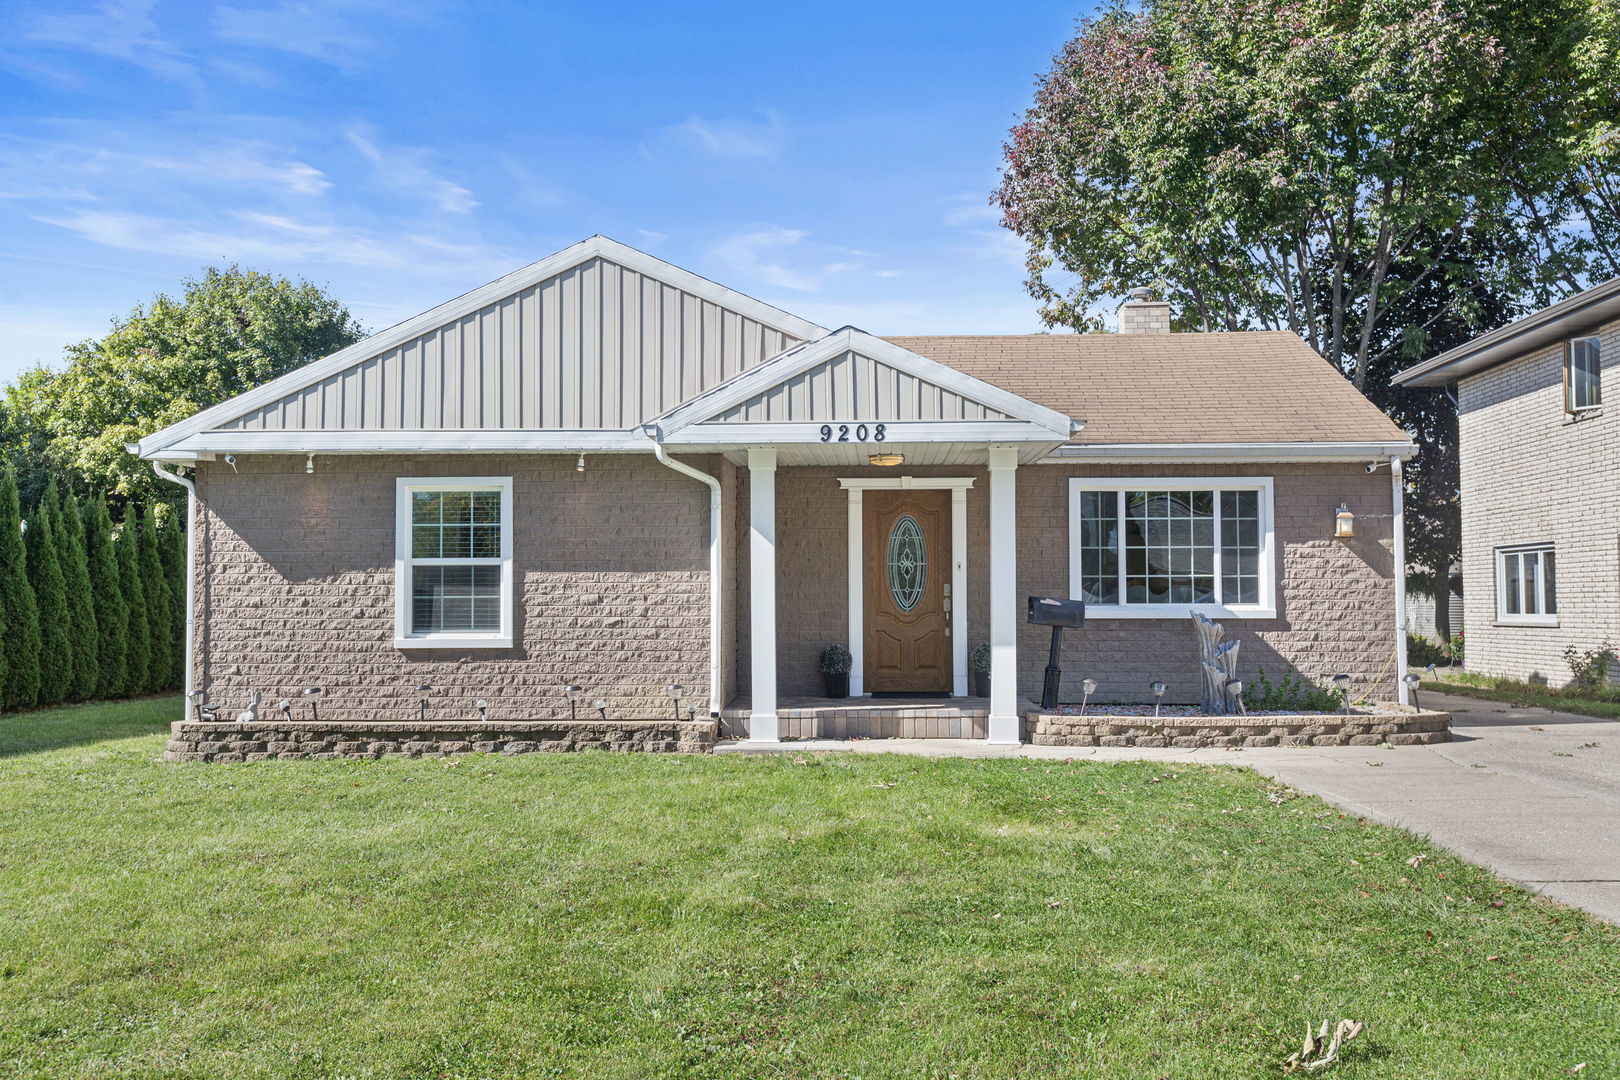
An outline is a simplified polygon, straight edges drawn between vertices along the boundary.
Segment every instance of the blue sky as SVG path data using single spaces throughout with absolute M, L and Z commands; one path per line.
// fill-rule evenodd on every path
M 601 232 L 830 326 L 852 323 L 877 333 L 1036 331 L 1033 301 L 1022 291 L 1021 249 L 985 202 L 996 181 L 1000 142 L 1081 11 L 1074 3 L 558 4 L 416 0 L 238 0 L 198 3 L 128 0 L 7 0 L 0 24 L 0 382 L 38 361 L 58 362 L 63 344 L 105 331 L 108 319 L 211 263 L 232 261 L 325 284 L 375 331 L 591 234 Z

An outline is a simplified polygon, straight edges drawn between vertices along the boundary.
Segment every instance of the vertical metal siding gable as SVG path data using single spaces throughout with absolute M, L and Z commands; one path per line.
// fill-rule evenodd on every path
M 712 422 L 779 422 L 1000 420 L 1011 419 L 1004 413 L 860 353 L 847 350 L 805 371 L 796 375 L 717 415 Z
M 799 339 L 650 276 L 598 257 L 521 290 L 303 389 L 223 423 L 215 430 L 622 430 L 632 428 L 801 343 Z M 807 385 L 794 408 L 802 412 L 816 395 Z

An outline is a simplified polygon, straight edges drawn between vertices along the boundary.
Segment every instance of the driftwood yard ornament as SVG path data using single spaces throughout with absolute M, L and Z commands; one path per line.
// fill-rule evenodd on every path
M 1224 640 L 1224 626 L 1195 611 L 1191 616 L 1199 646 L 1202 677 L 1200 706 L 1205 713 L 1213 715 L 1228 715 L 1239 712 L 1241 707 L 1238 696 L 1242 687 L 1237 677 L 1238 654 L 1240 642 L 1235 640 Z

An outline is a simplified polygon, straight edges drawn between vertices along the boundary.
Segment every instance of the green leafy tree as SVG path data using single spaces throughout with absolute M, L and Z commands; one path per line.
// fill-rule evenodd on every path
M 89 580 L 97 629 L 97 671 L 96 696 L 103 698 L 117 697 L 123 692 L 128 675 L 129 614 L 125 599 L 113 527 L 104 498 L 98 495 L 91 499 L 85 509 L 83 518 Z
M 98 634 L 81 507 L 71 496 L 63 494 L 52 484 L 47 487 L 46 500 L 50 507 L 60 556 L 59 560 L 65 586 L 72 645 L 73 667 L 68 699 L 77 701 L 95 698 L 98 687 L 100 639 Z
M 69 346 L 63 370 L 40 367 L 24 374 L 7 389 L 0 427 L 6 445 L 32 486 L 42 489 L 52 466 L 74 477 L 78 493 L 102 493 L 118 502 L 173 504 L 180 498 L 177 487 L 157 479 L 146 465 L 126 452 L 125 445 L 208 407 L 348 345 L 363 335 L 346 308 L 313 284 L 231 266 L 207 269 L 200 278 L 186 280 L 179 298 L 161 295 L 114 322 L 107 336 Z
M 165 578 L 169 585 L 170 669 L 168 679 L 170 685 L 177 688 L 185 687 L 184 657 L 185 653 L 186 586 L 186 539 L 181 513 L 169 513 L 159 529 L 159 553 Z
M 39 688 L 37 699 L 39 705 L 53 705 L 65 700 L 73 689 L 74 649 L 67 605 L 66 590 L 59 559 L 59 541 L 54 512 L 48 502 L 42 502 L 28 521 L 24 536 L 27 567 L 35 598 L 40 631 Z
M 125 520 L 117 531 L 116 550 L 119 578 L 128 615 L 128 635 L 122 692 L 126 697 L 148 692 L 152 689 L 150 677 L 153 665 L 152 612 L 148 605 L 141 570 L 141 537 L 137 515 L 131 506 Z
M 161 541 L 156 507 L 148 506 L 142 518 L 139 560 L 141 582 L 149 612 L 148 631 L 150 638 L 150 652 L 147 678 L 148 688 L 154 692 L 173 688 L 172 622 L 174 609 L 171 582 L 164 571 L 160 547 Z
M 3 682 L 0 686 L 0 707 L 11 709 L 27 708 L 36 704 L 39 695 L 41 642 L 37 605 L 28 573 L 17 490 L 13 473 L 7 468 L 0 471 L 0 654 L 3 658 Z

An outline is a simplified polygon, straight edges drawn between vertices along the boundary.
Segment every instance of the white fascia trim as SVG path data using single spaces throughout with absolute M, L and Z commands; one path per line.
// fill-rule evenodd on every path
M 942 422 L 884 421 L 888 432 L 884 441 L 826 442 L 828 446 L 864 447 L 875 450 L 891 444 L 954 443 L 1052 443 L 1055 436 L 1050 429 L 1023 421 L 948 421 Z M 819 432 L 824 423 L 758 423 L 702 424 L 685 427 L 678 434 L 658 440 L 666 446 L 699 446 L 781 444 L 824 444 Z
M 1417 452 L 1415 442 L 1291 442 L 1252 443 L 1144 443 L 1069 445 L 1060 446 L 1039 463 L 1059 464 L 1093 460 L 1124 464 L 1179 463 L 1297 462 L 1335 461 L 1354 462 L 1386 461 L 1392 457 L 1407 460 Z
M 974 486 L 975 477 L 918 477 L 904 475 L 896 477 L 842 477 L 838 480 L 840 488 L 848 490 L 917 490 L 966 489 Z
M 660 280 L 801 339 L 812 340 L 828 333 L 823 327 L 599 234 L 580 242 L 278 378 L 197 413 L 138 441 L 139 454 L 145 458 L 189 435 L 215 427 L 406 342 L 552 276 L 599 257 Z
M 203 453 L 325 453 L 486 452 L 651 452 L 648 442 L 632 431 L 500 430 L 364 431 L 203 432 L 189 437 L 159 453 L 165 456 L 180 454 L 187 460 Z
M 660 441 L 671 441 L 670 437 L 683 429 L 709 420 L 845 351 L 853 351 L 1027 423 L 1042 427 L 1046 438 L 1056 435 L 1066 440 L 1080 425 L 1066 416 L 992 384 L 966 374 L 853 327 L 844 327 L 819 339 L 809 341 L 739 375 L 650 422 L 649 426 L 657 430 Z M 721 426 L 732 429 L 749 425 L 727 423 Z M 867 422 L 881 422 L 876 418 L 867 418 Z

